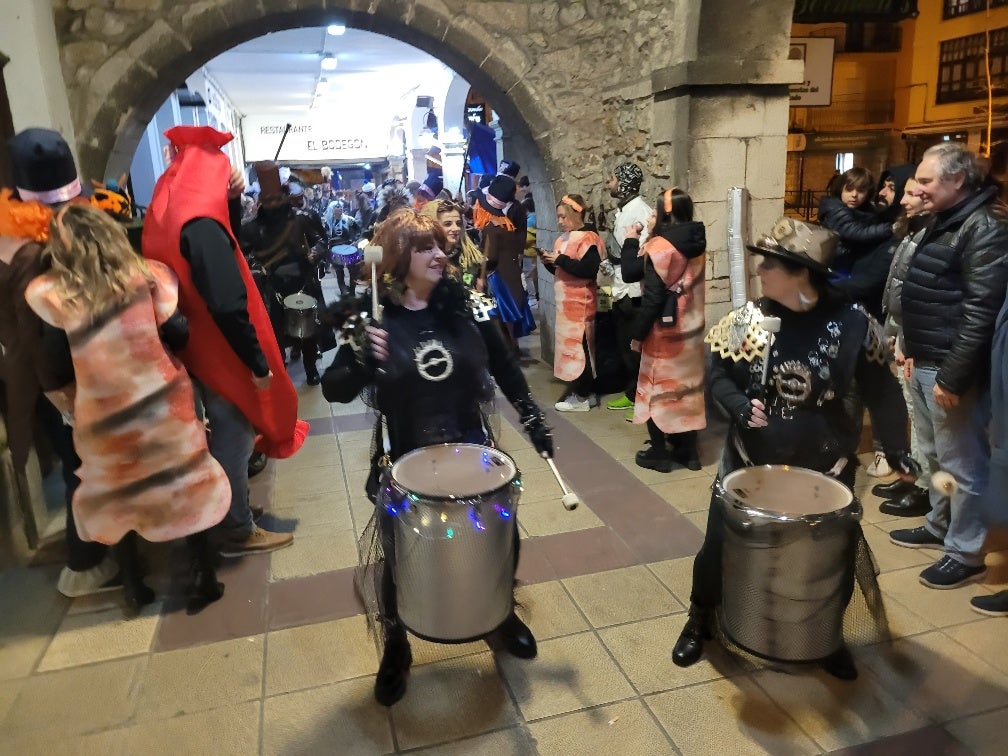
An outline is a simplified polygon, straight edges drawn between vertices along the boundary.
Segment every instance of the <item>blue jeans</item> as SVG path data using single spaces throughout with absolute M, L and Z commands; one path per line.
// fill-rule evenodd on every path
M 199 393 L 210 428 L 209 449 L 210 453 L 222 467 L 231 486 L 232 497 L 229 511 L 217 528 L 222 539 L 228 540 L 243 541 L 254 531 L 254 524 L 249 503 L 248 482 L 248 462 L 253 450 L 255 435 L 252 425 L 235 405 L 215 393 L 204 385 L 194 380 L 194 385 Z
M 952 497 L 944 496 L 932 489 L 930 494 L 931 509 L 926 518 L 925 528 L 933 535 L 944 539 L 945 554 L 968 566 L 982 566 L 984 559 L 983 545 L 987 531 L 979 509 L 980 500 L 988 482 L 990 452 L 988 428 L 991 417 L 989 386 L 972 388 L 960 397 L 957 407 L 946 410 L 937 405 L 932 394 L 938 367 L 915 365 L 911 385 L 915 426 L 921 456 L 926 460 L 926 473 L 932 475 L 941 469 L 953 476 L 959 485 Z

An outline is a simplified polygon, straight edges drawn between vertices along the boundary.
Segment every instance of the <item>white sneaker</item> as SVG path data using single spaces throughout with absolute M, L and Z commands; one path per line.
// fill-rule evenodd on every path
M 557 411 L 564 412 L 588 412 L 590 409 L 590 401 L 587 399 L 581 399 L 573 395 L 565 399 L 555 403 L 554 407 Z
M 80 571 L 73 571 L 68 567 L 64 567 L 58 579 L 57 587 L 60 593 L 69 598 L 74 598 L 122 589 L 121 581 L 114 580 L 118 574 L 119 568 L 115 561 L 106 556 L 101 563 L 91 569 Z
M 866 471 L 869 476 L 874 477 L 884 477 L 889 476 L 892 472 L 883 452 L 877 451 L 875 454 L 874 461 L 868 465 Z

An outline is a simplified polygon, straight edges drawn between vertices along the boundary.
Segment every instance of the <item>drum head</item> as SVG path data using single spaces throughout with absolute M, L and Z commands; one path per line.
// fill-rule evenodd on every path
M 360 250 L 355 245 L 347 244 L 339 244 L 331 247 L 331 252 L 341 256 L 352 256 L 360 253 Z
M 767 465 L 740 469 L 725 476 L 721 483 L 728 501 L 737 506 L 773 513 L 799 516 L 824 514 L 840 510 L 850 505 L 854 495 L 841 483 L 835 479 L 815 471 L 799 467 Z
M 517 466 L 509 456 L 499 450 L 475 444 L 444 444 L 425 447 L 406 454 L 394 463 L 391 470 L 391 477 L 400 487 L 425 499 L 450 499 L 483 496 L 510 484 L 517 477 Z
M 295 310 L 310 310 L 316 308 L 317 304 L 317 300 L 313 297 L 302 292 L 300 292 L 284 297 L 283 304 L 285 308 Z

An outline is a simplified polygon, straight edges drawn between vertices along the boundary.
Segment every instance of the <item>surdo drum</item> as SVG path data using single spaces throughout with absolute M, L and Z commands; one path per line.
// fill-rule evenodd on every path
M 410 631 L 421 637 L 439 642 L 463 642 L 479 638 L 496 629 L 512 611 L 515 567 L 516 510 L 521 490 L 520 474 L 513 460 L 498 449 L 472 444 L 443 444 L 416 449 L 397 460 L 378 491 L 379 516 L 391 516 L 395 542 L 394 572 L 399 619 Z
M 725 476 L 714 488 L 717 504 L 723 508 L 725 527 L 723 561 L 722 629 L 731 641 L 758 656 L 779 661 L 817 661 L 837 650 L 843 642 L 843 616 L 853 589 L 854 563 L 862 505 L 840 481 L 811 470 L 784 465 L 742 468 Z
M 360 263 L 363 259 L 363 251 L 355 245 L 349 244 L 335 244 L 330 249 L 330 262 L 335 265 L 345 266 L 348 267 Z
M 317 325 L 316 319 L 317 315 L 317 300 L 313 297 L 302 292 L 287 296 L 283 300 L 286 334 L 295 339 L 302 339 L 309 338 L 315 333 Z

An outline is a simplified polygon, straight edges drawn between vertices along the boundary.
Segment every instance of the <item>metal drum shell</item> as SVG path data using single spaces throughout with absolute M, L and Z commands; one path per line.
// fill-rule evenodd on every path
M 842 483 L 812 470 L 784 466 L 762 466 L 735 471 L 714 485 L 715 505 L 721 507 L 725 525 L 722 559 L 722 628 L 731 641 L 758 656 L 781 661 L 814 661 L 827 656 L 842 645 L 843 617 L 853 586 L 853 562 L 862 505 Z M 836 505 L 826 510 L 803 513 L 772 510 L 765 496 L 740 497 L 732 493 L 732 484 L 747 477 L 758 482 L 761 476 L 790 476 L 790 488 L 812 485 L 810 496 L 824 495 Z
M 283 300 L 285 329 L 288 336 L 295 339 L 304 339 L 309 338 L 315 334 L 317 327 L 317 321 L 318 303 L 316 298 L 302 292 L 288 295 Z
M 392 517 L 395 542 L 394 572 L 399 620 L 415 635 L 435 642 L 459 643 L 481 638 L 496 629 L 512 611 L 515 568 L 516 511 L 521 491 L 520 474 L 512 458 L 499 450 L 473 444 L 444 444 L 420 448 L 396 460 L 378 494 L 379 515 Z M 502 466 L 500 481 L 483 491 L 472 489 L 460 496 L 443 493 L 424 493 L 417 489 L 417 481 L 402 481 L 404 466 L 426 456 L 449 453 L 468 458 L 460 464 L 470 464 L 485 453 Z

